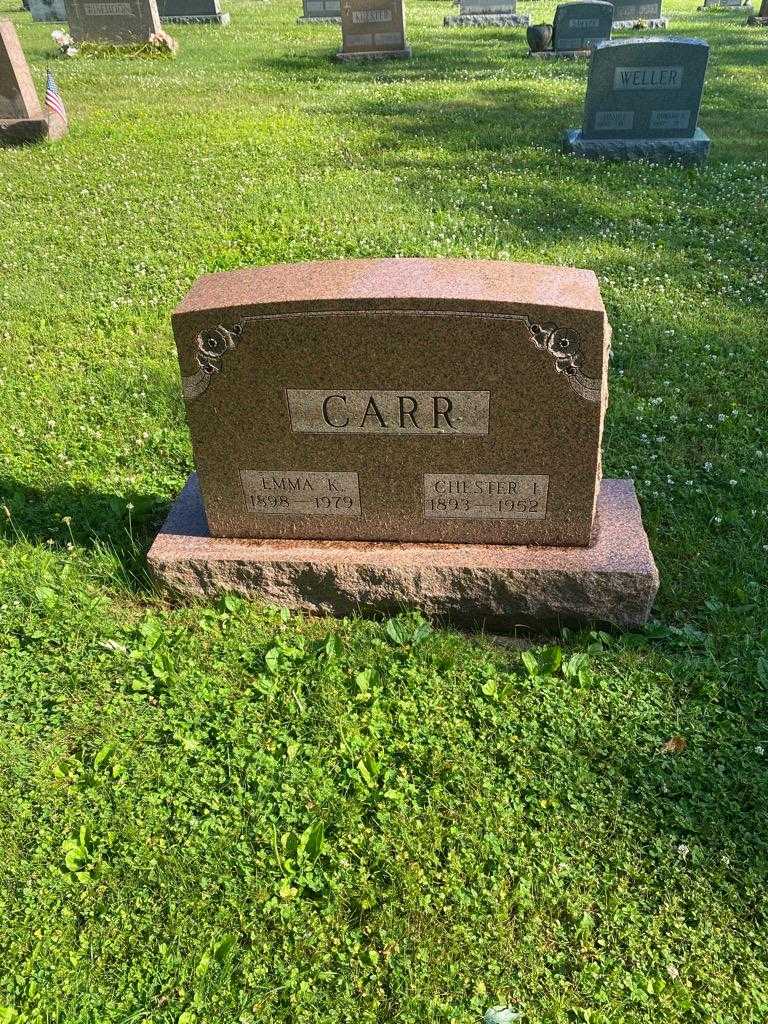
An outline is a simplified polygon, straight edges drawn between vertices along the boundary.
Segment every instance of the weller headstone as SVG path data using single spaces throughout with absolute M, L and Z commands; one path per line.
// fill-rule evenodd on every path
M 341 12 L 342 48 L 335 57 L 341 61 L 397 58 L 409 58 L 412 52 L 405 39 L 405 14 L 403 0 L 342 0 Z
M 629 481 L 599 482 L 610 330 L 594 273 L 586 271 L 494 262 L 408 259 L 288 265 L 210 275 L 199 280 L 172 316 L 196 470 L 150 553 L 150 563 L 167 585 L 190 594 L 233 588 L 308 609 L 345 614 L 354 607 L 383 610 L 406 602 L 453 617 L 514 623 L 522 618 L 592 618 L 626 624 L 645 619 L 657 582 Z
M 516 10 L 516 0 L 459 0 L 459 14 L 445 16 L 443 24 L 447 27 L 503 27 L 525 25 L 530 24 L 530 16 L 526 14 L 518 14 Z
M 341 20 L 341 0 L 303 0 L 303 16 L 297 19 L 299 23 L 323 22 L 334 23 L 339 23 Z
M 121 44 L 125 45 L 146 43 L 152 35 L 161 32 L 160 20 L 156 0 L 65 0 L 71 34 L 76 42 L 92 42 Z
M 15 27 L 10 20 L 0 20 L 0 142 L 10 144 L 38 142 L 47 138 L 55 139 L 66 133 L 66 124 L 57 117 L 50 117 L 42 110 Z
M 682 161 L 688 163 L 704 162 L 709 151 L 710 139 L 697 125 L 709 49 L 703 40 L 676 37 L 622 40 L 599 44 L 593 52 L 587 88 L 582 129 L 573 129 L 565 134 L 564 149 L 578 156 L 608 159 L 645 159 L 657 162 Z
M 161 21 L 176 23 L 194 23 L 227 25 L 230 21 L 230 14 L 221 11 L 219 0 L 157 0 L 158 10 Z

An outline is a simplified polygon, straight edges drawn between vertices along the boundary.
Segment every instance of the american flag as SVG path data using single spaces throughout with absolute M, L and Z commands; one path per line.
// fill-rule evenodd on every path
M 50 70 L 47 70 L 46 88 L 45 95 L 45 108 L 50 111 L 58 115 L 63 121 L 67 122 L 67 115 L 60 93 Z

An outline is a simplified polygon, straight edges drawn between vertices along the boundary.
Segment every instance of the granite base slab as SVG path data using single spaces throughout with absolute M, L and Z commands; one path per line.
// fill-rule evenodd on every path
M 365 61 L 371 61 L 391 59 L 410 59 L 412 55 L 412 50 L 410 46 L 400 50 L 386 51 L 356 52 L 338 51 L 335 56 L 336 60 L 342 62 Z
M 554 547 L 293 540 L 242 540 L 210 537 L 196 475 L 192 474 L 147 555 L 150 568 L 163 587 L 176 595 L 199 597 L 231 592 L 315 614 L 341 616 L 357 613 L 394 613 L 407 607 L 420 608 L 425 614 L 461 624 L 481 625 L 503 633 L 522 625 L 541 627 L 570 623 L 598 623 L 630 629 L 646 623 L 660 581 L 643 526 L 634 487 L 630 480 L 603 480 L 598 501 L 598 529 L 593 547 Z
M 341 16 L 330 16 L 310 17 L 302 16 L 297 18 L 297 24 L 341 24 Z
M 705 163 L 710 147 L 710 139 L 702 129 L 697 128 L 693 138 L 689 139 L 583 139 L 581 129 L 571 129 L 566 131 L 563 140 L 563 152 L 583 158 L 613 161 L 645 160 L 654 163 L 670 163 L 679 162 L 689 165 Z
M 230 14 L 226 12 L 202 15 L 166 16 L 161 17 L 161 23 L 190 24 L 217 24 L 222 26 L 226 26 L 230 24 Z
M 612 30 L 634 29 L 638 30 L 655 29 L 666 29 L 669 24 L 669 18 L 665 17 L 660 18 L 642 19 L 635 19 L 616 21 L 612 22 Z
M 67 133 L 67 125 L 57 117 L 49 121 L 47 117 L 39 118 L 11 119 L 0 120 L 0 144 L 13 145 L 35 144 L 47 140 L 55 141 Z
M 457 28 L 472 27 L 478 28 L 489 27 L 517 27 L 530 25 L 530 14 L 477 14 L 449 15 L 444 17 L 444 27 L 453 27 Z
M 571 60 L 586 59 L 590 58 L 592 52 L 590 49 L 582 50 L 551 50 L 533 51 L 529 51 L 527 56 L 539 59 L 566 59 Z
M 751 16 L 746 20 L 746 25 L 749 27 L 768 27 L 768 17 Z

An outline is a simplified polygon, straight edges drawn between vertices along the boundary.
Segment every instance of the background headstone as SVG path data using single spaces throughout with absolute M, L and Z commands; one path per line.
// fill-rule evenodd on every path
M 303 0 L 303 16 L 298 19 L 299 22 L 329 22 L 336 23 L 341 21 L 341 0 Z
M 662 16 L 662 0 L 613 0 L 614 7 L 613 18 L 613 29 L 629 28 L 640 22 L 652 28 L 662 28 L 667 26 L 669 20 Z
M 230 15 L 221 11 L 219 0 L 157 0 L 158 12 L 161 20 L 178 23 L 212 23 L 227 25 L 230 20 Z
M 14 25 L 10 20 L 5 19 L 0 22 L 0 121 L 39 119 L 43 117 L 37 93 Z
M 530 21 L 530 15 L 517 15 L 516 10 L 516 0 L 459 0 L 459 14 L 446 16 L 443 23 L 447 27 L 500 27 L 524 25 L 528 25 Z
M 702 159 L 706 157 L 710 141 L 697 125 L 709 49 L 703 40 L 667 37 L 663 38 L 622 40 L 599 44 L 592 55 L 581 131 L 568 133 L 567 139 L 595 151 L 581 154 L 620 158 L 641 155 L 651 159 Z
M 557 4 L 554 21 L 552 45 L 555 51 L 584 51 L 591 50 L 597 42 L 610 39 L 613 17 L 613 4 L 599 0 L 575 0 L 575 2 Z
M 161 31 L 160 21 L 156 0 L 65 0 L 71 34 L 76 42 L 102 42 L 120 44 L 138 44 L 147 42 L 150 36 Z
M 64 0 L 28 0 L 28 8 L 34 20 L 44 22 L 58 22 L 63 23 L 67 20 Z
M 405 14 L 403 0 L 342 0 L 341 15 L 342 37 L 342 49 L 336 54 L 339 60 L 392 58 L 404 58 L 412 56 L 405 39 Z

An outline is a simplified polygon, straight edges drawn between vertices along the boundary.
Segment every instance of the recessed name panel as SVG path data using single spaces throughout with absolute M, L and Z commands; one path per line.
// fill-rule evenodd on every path
M 447 436 L 458 435 L 488 435 L 490 391 L 353 390 L 341 389 L 315 390 L 287 389 L 286 394 L 292 432 L 300 433 L 379 434 L 398 436 L 431 435 Z
M 545 519 L 546 511 L 549 477 L 541 475 L 453 474 L 424 474 L 424 514 L 426 518 L 495 519 Z
M 240 477 L 248 511 L 260 515 L 292 515 L 361 516 L 358 474 L 354 472 L 287 471 L 278 470 L 240 470 Z

